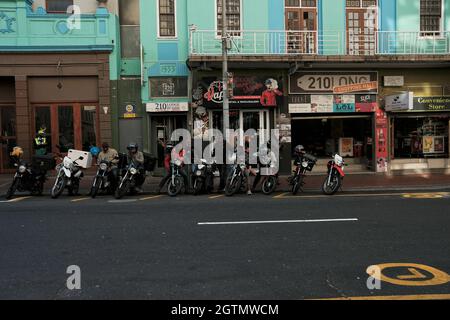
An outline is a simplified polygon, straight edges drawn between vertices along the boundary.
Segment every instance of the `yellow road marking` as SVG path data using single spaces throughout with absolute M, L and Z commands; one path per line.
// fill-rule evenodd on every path
M 225 196 L 223 195 L 217 195 L 215 196 L 210 196 L 209 199 L 215 199 L 220 198 Z
M 433 199 L 442 198 L 450 195 L 450 193 L 446 192 L 439 192 L 437 193 L 405 193 L 376 193 L 370 194 L 372 193 L 362 194 L 339 194 L 331 196 L 323 195 L 293 195 L 287 196 L 291 193 L 283 193 L 272 198 L 276 199 L 284 199 L 299 198 L 312 199 L 319 198 L 348 197 L 369 197 L 392 196 L 401 196 L 405 198 L 428 199 Z
M 79 202 L 87 200 L 89 200 L 92 198 L 83 197 L 85 198 L 80 198 L 72 200 L 70 201 L 73 202 Z
M 422 295 L 403 295 L 381 296 L 372 296 L 350 297 L 334 298 L 324 299 L 312 299 L 315 300 L 450 300 L 450 294 L 424 294 Z
M 156 199 L 163 197 L 163 195 L 155 195 L 157 196 L 152 196 L 144 198 L 138 199 L 141 201 L 151 200 Z
M 19 202 L 33 197 L 29 196 L 25 196 L 27 197 L 23 197 L 15 198 L 14 199 L 7 201 L 10 202 Z
M 426 276 L 419 272 L 417 269 L 413 268 L 408 268 L 408 271 L 412 274 L 408 275 L 405 275 L 397 276 L 397 278 L 402 280 L 415 279 L 425 279 L 426 277 Z
M 450 193 L 446 192 L 436 192 L 434 193 L 407 193 L 403 195 L 404 198 L 421 199 L 435 199 L 439 198 L 448 197 L 450 194 Z
M 374 265 L 379 268 L 380 272 L 371 274 L 372 277 L 382 281 L 401 286 L 433 286 L 442 285 L 450 282 L 450 277 L 447 273 L 437 269 L 430 266 L 420 264 L 408 263 L 386 263 L 384 264 Z M 383 274 L 383 270 L 390 268 L 406 268 L 409 272 L 413 273 L 413 276 L 409 275 L 399 275 L 392 277 Z M 419 271 L 424 271 L 423 270 L 433 275 L 433 277 L 429 279 Z M 415 280 L 406 280 L 408 279 L 417 279 Z

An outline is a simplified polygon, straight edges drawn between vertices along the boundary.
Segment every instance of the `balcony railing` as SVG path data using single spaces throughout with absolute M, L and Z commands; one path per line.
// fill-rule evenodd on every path
M 370 29 L 357 31 L 353 30 L 345 32 L 331 31 L 233 31 L 231 38 L 231 46 L 230 55 L 258 56 L 271 55 L 348 55 L 363 56 L 386 55 L 439 55 L 450 54 L 450 32 L 411 32 L 375 31 Z M 213 30 L 196 30 L 190 32 L 190 56 L 210 56 L 221 55 L 222 49 L 220 34 Z

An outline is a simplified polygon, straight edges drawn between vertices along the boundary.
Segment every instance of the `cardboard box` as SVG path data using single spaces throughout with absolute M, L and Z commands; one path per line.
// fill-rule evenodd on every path
M 85 169 L 91 168 L 92 164 L 92 156 L 90 152 L 83 151 L 70 149 L 68 152 L 68 157 L 74 161 L 76 161 L 77 165 Z

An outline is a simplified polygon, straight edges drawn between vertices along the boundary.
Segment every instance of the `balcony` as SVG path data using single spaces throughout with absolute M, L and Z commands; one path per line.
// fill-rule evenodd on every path
M 290 60 L 294 57 L 315 60 L 328 59 L 333 55 L 336 59 L 359 60 L 367 59 L 374 60 L 384 59 L 391 57 L 409 59 L 413 56 L 420 56 L 425 60 L 432 59 L 436 60 L 444 58 L 442 56 L 450 54 L 450 32 L 402 32 L 366 30 L 347 32 L 329 31 L 256 31 L 241 30 L 231 32 L 231 47 L 229 54 L 232 60 L 234 57 L 262 59 L 266 58 Z M 221 39 L 217 31 L 195 30 L 190 32 L 190 60 L 198 60 L 204 57 L 212 58 L 221 56 L 222 48 Z

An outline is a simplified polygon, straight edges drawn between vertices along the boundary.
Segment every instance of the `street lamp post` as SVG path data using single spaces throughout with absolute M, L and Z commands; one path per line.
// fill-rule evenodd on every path
M 228 45 L 227 20 L 227 15 L 226 0 L 222 0 L 222 57 L 223 63 L 222 67 L 223 71 L 223 132 L 226 136 L 229 128 L 229 101 L 228 90 L 229 92 L 228 83 Z

